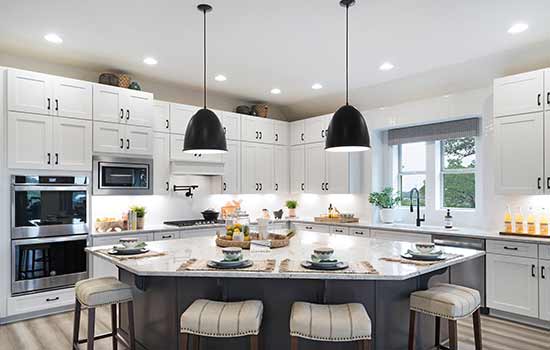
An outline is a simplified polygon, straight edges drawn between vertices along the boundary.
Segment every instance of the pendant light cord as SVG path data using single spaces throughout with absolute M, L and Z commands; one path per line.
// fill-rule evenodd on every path
M 346 73 L 346 105 L 350 104 L 349 103 L 349 99 L 348 92 L 349 88 L 348 84 L 348 76 L 349 74 L 348 69 L 349 71 L 348 64 L 349 59 L 348 56 L 348 50 L 349 52 L 348 43 L 349 39 L 348 38 L 349 29 L 348 28 L 348 17 L 349 5 L 350 4 L 346 5 L 346 69 L 345 67 Z
M 207 86 L 206 77 L 207 73 L 206 69 L 206 59 L 207 55 L 206 48 L 206 8 L 203 12 L 204 17 L 203 26 L 203 99 L 204 109 L 206 109 L 207 105 Z

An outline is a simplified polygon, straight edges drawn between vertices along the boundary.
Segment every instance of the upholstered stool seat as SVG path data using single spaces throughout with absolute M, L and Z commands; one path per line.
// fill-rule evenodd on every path
M 83 305 L 91 307 L 91 306 L 95 307 L 99 306 L 126 302 L 132 300 L 132 288 L 128 285 L 121 282 L 117 279 L 113 277 L 99 277 L 80 281 L 76 283 L 75 288 L 76 297 Z
M 187 334 L 198 336 L 224 338 L 251 336 L 251 347 L 255 350 L 258 346 L 257 337 L 259 333 L 263 315 L 263 302 L 256 300 L 251 300 L 235 302 L 222 302 L 203 299 L 198 299 L 191 304 L 181 316 L 180 324 L 181 328 L 183 348 L 187 349 Z
M 457 320 L 467 317 L 473 314 L 476 350 L 481 350 L 481 345 L 480 314 L 479 309 L 481 304 L 481 300 L 479 291 L 469 288 L 461 286 L 449 284 L 438 284 L 433 287 L 426 290 L 413 292 L 410 297 L 410 323 L 409 350 L 414 349 L 415 315 L 418 312 L 436 317 L 436 334 L 435 345 L 439 347 L 440 318 L 449 319 L 449 333 L 450 349 L 457 349 L 458 344 L 457 335 Z

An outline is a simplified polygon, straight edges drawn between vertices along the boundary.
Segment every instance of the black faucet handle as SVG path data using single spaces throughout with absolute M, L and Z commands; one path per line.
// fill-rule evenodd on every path
M 426 220 L 425 212 L 422 216 L 422 219 L 419 220 L 423 222 Z

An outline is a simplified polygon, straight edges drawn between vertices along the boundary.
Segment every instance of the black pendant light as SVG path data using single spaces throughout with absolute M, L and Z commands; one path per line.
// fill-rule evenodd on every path
M 370 149 L 370 138 L 367 125 L 361 113 L 354 107 L 349 105 L 348 98 L 348 60 L 348 31 L 348 15 L 349 7 L 355 5 L 355 0 L 341 0 L 340 5 L 346 8 L 346 104 L 338 109 L 333 116 L 329 125 L 325 146 L 325 151 L 336 152 L 351 152 L 364 151 Z
M 204 16 L 203 59 L 203 108 L 199 110 L 193 115 L 188 124 L 185 135 L 183 151 L 187 153 L 199 153 L 206 154 L 223 153 L 227 152 L 227 145 L 224 131 L 219 119 L 213 111 L 207 109 L 206 67 L 206 13 L 212 11 L 212 7 L 207 4 L 201 4 L 196 8 L 202 12 Z

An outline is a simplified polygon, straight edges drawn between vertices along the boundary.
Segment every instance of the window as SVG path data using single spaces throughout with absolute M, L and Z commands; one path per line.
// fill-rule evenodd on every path
M 475 137 L 465 137 L 461 138 L 451 139 L 440 141 L 440 148 L 441 159 L 440 163 L 441 167 L 440 171 L 441 175 L 440 179 L 441 183 L 441 202 L 443 207 L 452 208 L 475 208 L 475 179 L 476 157 Z
M 425 207 L 426 177 L 426 142 L 416 142 L 397 145 L 398 149 L 398 162 L 397 169 L 398 171 L 397 182 L 398 193 L 401 199 L 401 205 L 406 206 L 410 205 L 410 193 L 413 188 L 418 188 L 420 195 L 420 205 Z

